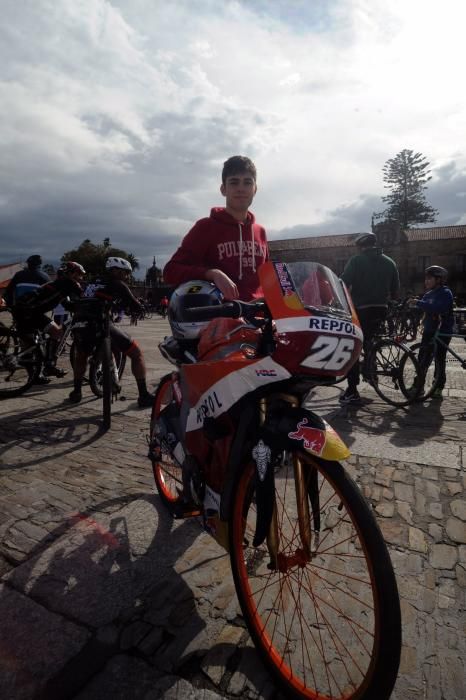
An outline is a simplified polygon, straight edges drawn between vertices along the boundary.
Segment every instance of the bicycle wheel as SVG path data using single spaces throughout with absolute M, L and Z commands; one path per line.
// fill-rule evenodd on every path
M 91 358 L 89 365 L 89 384 L 92 391 L 97 398 L 102 398 L 103 394 L 103 374 L 102 353 L 98 350 Z M 118 350 L 113 352 L 113 359 L 115 363 L 115 368 L 118 374 L 119 379 L 122 377 L 126 362 L 126 356 Z
M 5 398 L 17 396 L 23 393 L 31 386 L 39 373 L 41 366 L 41 357 L 40 352 L 36 346 L 32 346 L 30 350 L 26 353 L 22 355 L 24 343 L 15 331 L 3 328 L 0 328 L 0 398 Z
M 174 505 L 179 501 L 183 486 L 182 477 L 182 468 L 180 464 L 174 457 L 170 448 L 174 441 L 170 436 L 175 434 L 169 428 L 164 415 L 174 406 L 174 400 L 171 374 L 166 376 L 161 379 L 155 395 L 150 424 L 150 455 L 155 483 L 162 502 L 169 510 L 173 510 Z
M 417 381 L 419 385 L 416 400 L 421 401 L 429 399 L 433 395 L 439 384 L 439 378 L 436 365 L 435 346 L 432 342 L 430 346 L 426 347 L 423 354 L 422 362 L 419 361 L 419 352 L 421 347 L 421 343 L 416 343 L 409 348 L 414 355 L 419 363 L 421 379 Z
M 369 381 L 376 392 L 386 403 L 398 407 L 403 407 L 415 401 L 417 397 L 417 385 L 419 373 L 419 366 L 415 356 L 405 345 L 395 340 L 386 338 L 378 341 L 371 347 L 367 368 Z
M 112 391 L 112 384 L 111 365 L 112 359 L 110 339 L 106 336 L 102 341 L 100 350 L 101 360 L 102 384 L 103 416 L 103 424 L 105 429 L 109 429 L 111 425 L 111 413 Z
M 275 511 L 267 542 L 257 548 L 252 546 L 256 522 L 255 492 L 256 468 L 251 463 L 239 474 L 229 526 L 231 565 L 238 597 L 247 626 L 260 656 L 281 687 L 286 698 L 340 700 L 384 700 L 389 698 L 397 676 L 401 645 L 401 619 L 398 592 L 391 562 L 382 534 L 362 494 L 340 464 L 302 456 L 293 451 L 275 475 Z M 294 473 L 301 467 L 305 498 L 300 506 Z M 306 547 L 306 531 L 311 547 Z

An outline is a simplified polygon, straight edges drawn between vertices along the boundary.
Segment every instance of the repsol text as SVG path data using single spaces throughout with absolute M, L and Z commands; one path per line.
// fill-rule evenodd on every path
M 352 335 L 356 336 L 356 330 L 354 324 L 348 321 L 341 320 L 330 318 L 314 317 L 316 318 L 311 318 L 309 323 L 311 329 L 333 332 L 333 333 L 340 334 Z

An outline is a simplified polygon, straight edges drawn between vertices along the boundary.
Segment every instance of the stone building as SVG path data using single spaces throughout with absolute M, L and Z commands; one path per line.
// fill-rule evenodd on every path
M 417 294 L 423 291 L 424 270 L 430 265 L 437 264 L 447 268 L 449 272 L 449 285 L 460 300 L 466 298 L 466 225 L 406 229 L 401 231 L 393 228 L 380 226 L 376 227 L 379 244 L 387 255 L 395 260 L 399 269 L 402 294 L 412 291 Z M 314 260 L 327 266 L 335 272 L 341 274 L 348 259 L 357 252 L 354 242 L 359 233 L 299 238 L 268 241 L 272 259 L 281 261 Z

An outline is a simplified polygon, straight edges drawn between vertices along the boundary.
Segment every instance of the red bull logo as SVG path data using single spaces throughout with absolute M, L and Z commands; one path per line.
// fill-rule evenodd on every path
M 321 455 L 325 442 L 325 431 L 314 428 L 308 425 L 308 418 L 304 418 L 297 425 L 297 431 L 288 433 L 288 438 L 295 440 L 302 440 L 305 448 L 310 450 L 317 455 Z

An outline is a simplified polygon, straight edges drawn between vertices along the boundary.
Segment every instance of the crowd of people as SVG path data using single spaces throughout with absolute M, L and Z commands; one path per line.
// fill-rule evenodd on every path
M 216 287 L 224 299 L 249 301 L 263 297 L 257 270 L 270 258 L 265 230 L 256 220 L 250 208 L 257 190 L 257 174 L 255 164 L 245 156 L 233 156 L 223 164 L 220 191 L 225 200 L 225 206 L 212 208 L 209 216 L 196 222 L 165 267 L 163 274 L 166 283 L 174 287 L 192 280 L 208 282 Z M 50 337 L 46 362 L 37 382 L 47 383 L 51 376 L 61 376 L 61 371 L 54 364 L 54 348 L 61 335 L 61 323 L 66 312 L 65 300 L 81 298 L 84 294 L 110 300 L 121 310 L 126 308 L 136 317 L 143 312 L 143 305 L 132 293 L 127 283 L 132 271 L 131 264 L 123 258 L 109 257 L 106 262 L 104 278 L 83 288 L 84 268 L 77 262 L 65 262 L 52 282 L 41 269 L 42 259 L 38 254 L 27 259 L 27 268 L 15 274 L 5 291 L 4 301 L 12 310 L 19 331 L 27 335 L 35 328 L 45 331 Z M 364 336 L 364 347 L 369 347 L 380 322 L 386 317 L 389 301 L 398 297 L 400 283 L 396 263 L 382 252 L 374 233 L 364 233 L 356 238 L 357 253 L 348 262 L 341 276 L 350 291 Z M 425 271 L 426 294 L 420 299 L 412 299 L 410 303 L 424 312 L 422 344 L 427 346 L 438 329 L 447 339 L 453 328 L 453 296 L 446 284 L 448 271 L 434 264 Z M 144 355 L 137 343 L 112 322 L 110 328 L 112 346 L 130 358 L 132 372 L 138 388 L 138 404 L 142 407 L 150 406 L 153 398 L 147 388 Z M 90 321 L 84 332 L 75 331 L 77 354 L 73 367 L 74 387 L 69 396 L 71 402 L 76 403 L 82 400 L 82 386 L 88 357 L 91 351 L 95 332 Z M 357 404 L 361 401 L 358 389 L 361 370 L 364 377 L 366 369 L 356 361 L 347 376 L 348 387 L 340 396 L 340 403 Z M 170 309 L 169 298 L 165 296 L 160 301 L 159 310 L 164 319 Z M 443 369 L 443 381 L 437 394 L 440 399 L 445 375 L 445 353 L 438 358 Z M 53 318 L 47 315 L 51 310 L 54 314 Z

